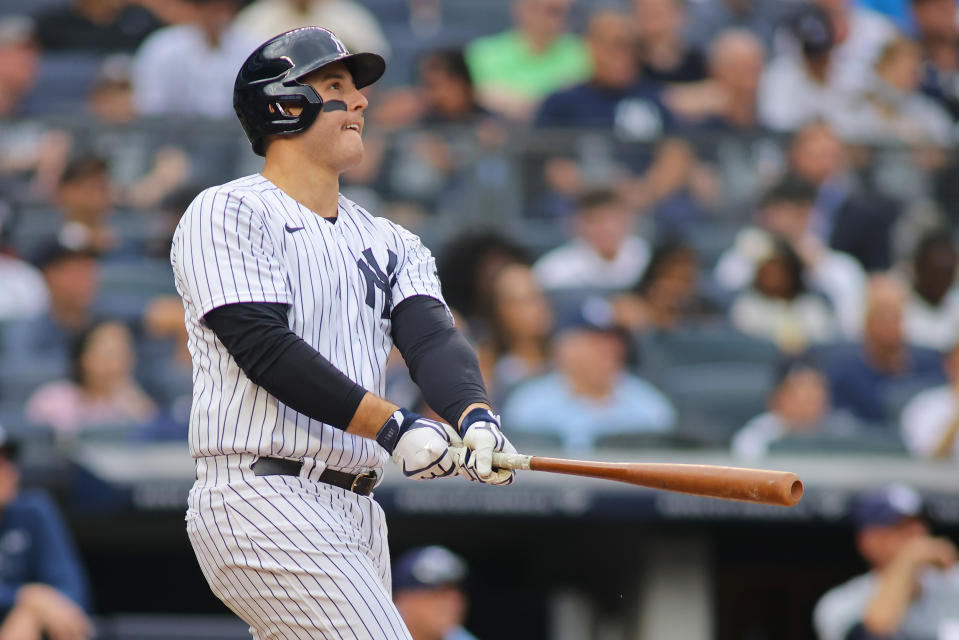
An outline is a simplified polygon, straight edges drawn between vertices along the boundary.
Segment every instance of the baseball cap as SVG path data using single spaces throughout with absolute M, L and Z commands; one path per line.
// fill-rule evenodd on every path
M 42 244 L 31 254 L 30 261 L 38 270 L 42 270 L 57 263 L 74 258 L 97 258 L 97 253 L 93 250 L 81 244 L 75 246 L 69 245 L 59 240 L 53 240 Z
M 791 22 L 791 32 L 798 41 L 805 55 L 820 55 L 828 52 L 834 44 L 834 36 L 829 18 L 825 11 L 816 6 L 809 6 L 800 12 Z
M 444 547 L 434 545 L 414 548 L 401 555 L 394 564 L 392 572 L 393 587 L 394 591 L 406 589 L 431 589 L 463 583 L 468 572 L 466 562 L 460 557 Z
M 557 335 L 567 331 L 579 329 L 597 332 L 607 332 L 625 336 L 625 329 L 616 322 L 612 305 L 603 297 L 596 295 L 574 296 L 568 299 L 555 301 L 557 308 L 555 330 Z
M 923 516 L 923 505 L 919 493 L 914 489 L 905 485 L 895 484 L 872 491 L 861 496 L 854 502 L 851 515 L 855 528 L 859 530 L 871 527 L 879 527 L 895 525 L 908 518 L 918 518 Z

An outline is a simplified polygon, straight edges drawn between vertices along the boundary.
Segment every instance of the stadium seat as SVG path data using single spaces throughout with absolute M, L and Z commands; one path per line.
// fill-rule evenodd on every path
M 594 446 L 598 449 L 623 450 L 666 449 L 688 449 L 700 446 L 700 441 L 678 433 L 623 433 L 621 434 L 610 434 L 597 438 Z
M 890 421 L 898 425 L 903 409 L 917 394 L 938 384 L 938 382 L 925 379 L 908 378 L 904 380 L 887 383 L 883 389 L 882 398 L 885 414 Z
M 24 100 L 24 111 L 33 114 L 74 113 L 78 110 L 78 105 L 84 104 L 102 64 L 102 55 L 80 52 L 47 53 L 42 54 L 37 80 L 33 90 Z
M 67 363 L 60 357 L 29 357 L 20 355 L 3 357 L 0 361 L 0 399 L 5 403 L 21 403 L 27 400 L 32 393 L 43 384 L 64 378 L 68 374 Z
M 794 453 L 816 455 L 853 455 L 858 454 L 867 455 L 872 454 L 905 456 L 909 455 L 897 431 L 893 427 L 883 428 L 876 427 L 855 435 L 827 435 L 793 436 L 772 442 L 769 447 L 769 453 Z
M 663 389 L 675 404 L 679 412 L 678 433 L 694 440 L 700 440 L 707 444 L 726 446 L 732 434 L 753 417 L 764 411 L 767 396 L 772 385 L 772 367 L 764 364 L 744 362 L 719 362 L 708 364 L 680 365 L 668 369 L 663 377 Z
M 506 434 L 510 441 L 520 453 L 534 454 L 540 451 L 555 451 L 563 448 L 562 440 L 560 436 L 554 434 L 542 433 L 527 433 L 512 431 L 508 430 L 508 426 L 503 426 L 506 430 Z

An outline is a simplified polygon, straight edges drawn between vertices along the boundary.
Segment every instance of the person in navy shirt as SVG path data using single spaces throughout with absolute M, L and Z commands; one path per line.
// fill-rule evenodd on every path
M 614 11 L 602 10 L 591 15 L 586 35 L 587 44 L 593 63 L 593 72 L 585 83 L 555 92 L 547 97 L 541 105 L 534 122 L 537 128 L 602 130 L 613 133 L 611 145 L 603 149 L 592 149 L 592 156 L 579 158 L 581 166 L 576 181 L 587 183 L 614 180 L 614 186 L 635 210 L 652 209 L 678 194 L 686 185 L 694 156 L 688 144 L 677 136 L 677 122 L 663 101 L 663 85 L 642 77 L 635 53 L 635 35 L 627 17 Z M 546 166 L 547 183 L 551 176 L 570 176 L 571 172 L 556 171 L 555 163 L 569 160 L 553 158 Z M 561 193 L 571 191 L 568 184 L 548 184 L 553 189 Z M 582 157 L 589 145 L 577 144 Z
M 50 637 L 59 640 L 87 640 L 93 636 L 93 629 L 85 611 L 89 608 L 89 595 L 85 573 L 68 531 L 55 505 L 48 495 L 38 490 L 19 491 L 19 471 L 16 463 L 17 445 L 0 427 L 0 611 L 0 640 L 37 640 Z

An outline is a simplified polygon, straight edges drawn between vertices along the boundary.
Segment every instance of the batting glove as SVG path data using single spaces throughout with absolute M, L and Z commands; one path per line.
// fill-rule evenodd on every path
M 406 477 L 422 480 L 451 476 L 457 472 L 457 462 L 450 447 L 454 445 L 461 446 L 461 441 L 455 430 L 448 425 L 425 418 L 411 411 L 400 409 L 394 413 L 379 431 L 376 439 L 392 456 L 393 461 L 400 467 Z
M 476 408 L 469 412 L 461 423 L 462 440 L 465 445 L 462 457 L 458 462 L 460 466 L 460 473 L 471 480 L 487 484 L 502 485 L 511 484 L 515 477 L 514 471 L 509 469 L 494 469 L 492 462 L 494 452 L 516 453 L 516 450 L 501 431 L 498 417 L 486 408 Z

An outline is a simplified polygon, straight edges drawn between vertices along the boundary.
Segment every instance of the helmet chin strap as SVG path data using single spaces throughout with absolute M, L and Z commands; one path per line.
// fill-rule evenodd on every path
M 348 109 L 347 105 L 344 101 L 338 100 L 330 100 L 328 101 L 324 101 L 321 108 L 321 111 L 328 112 L 340 110 L 347 111 Z

